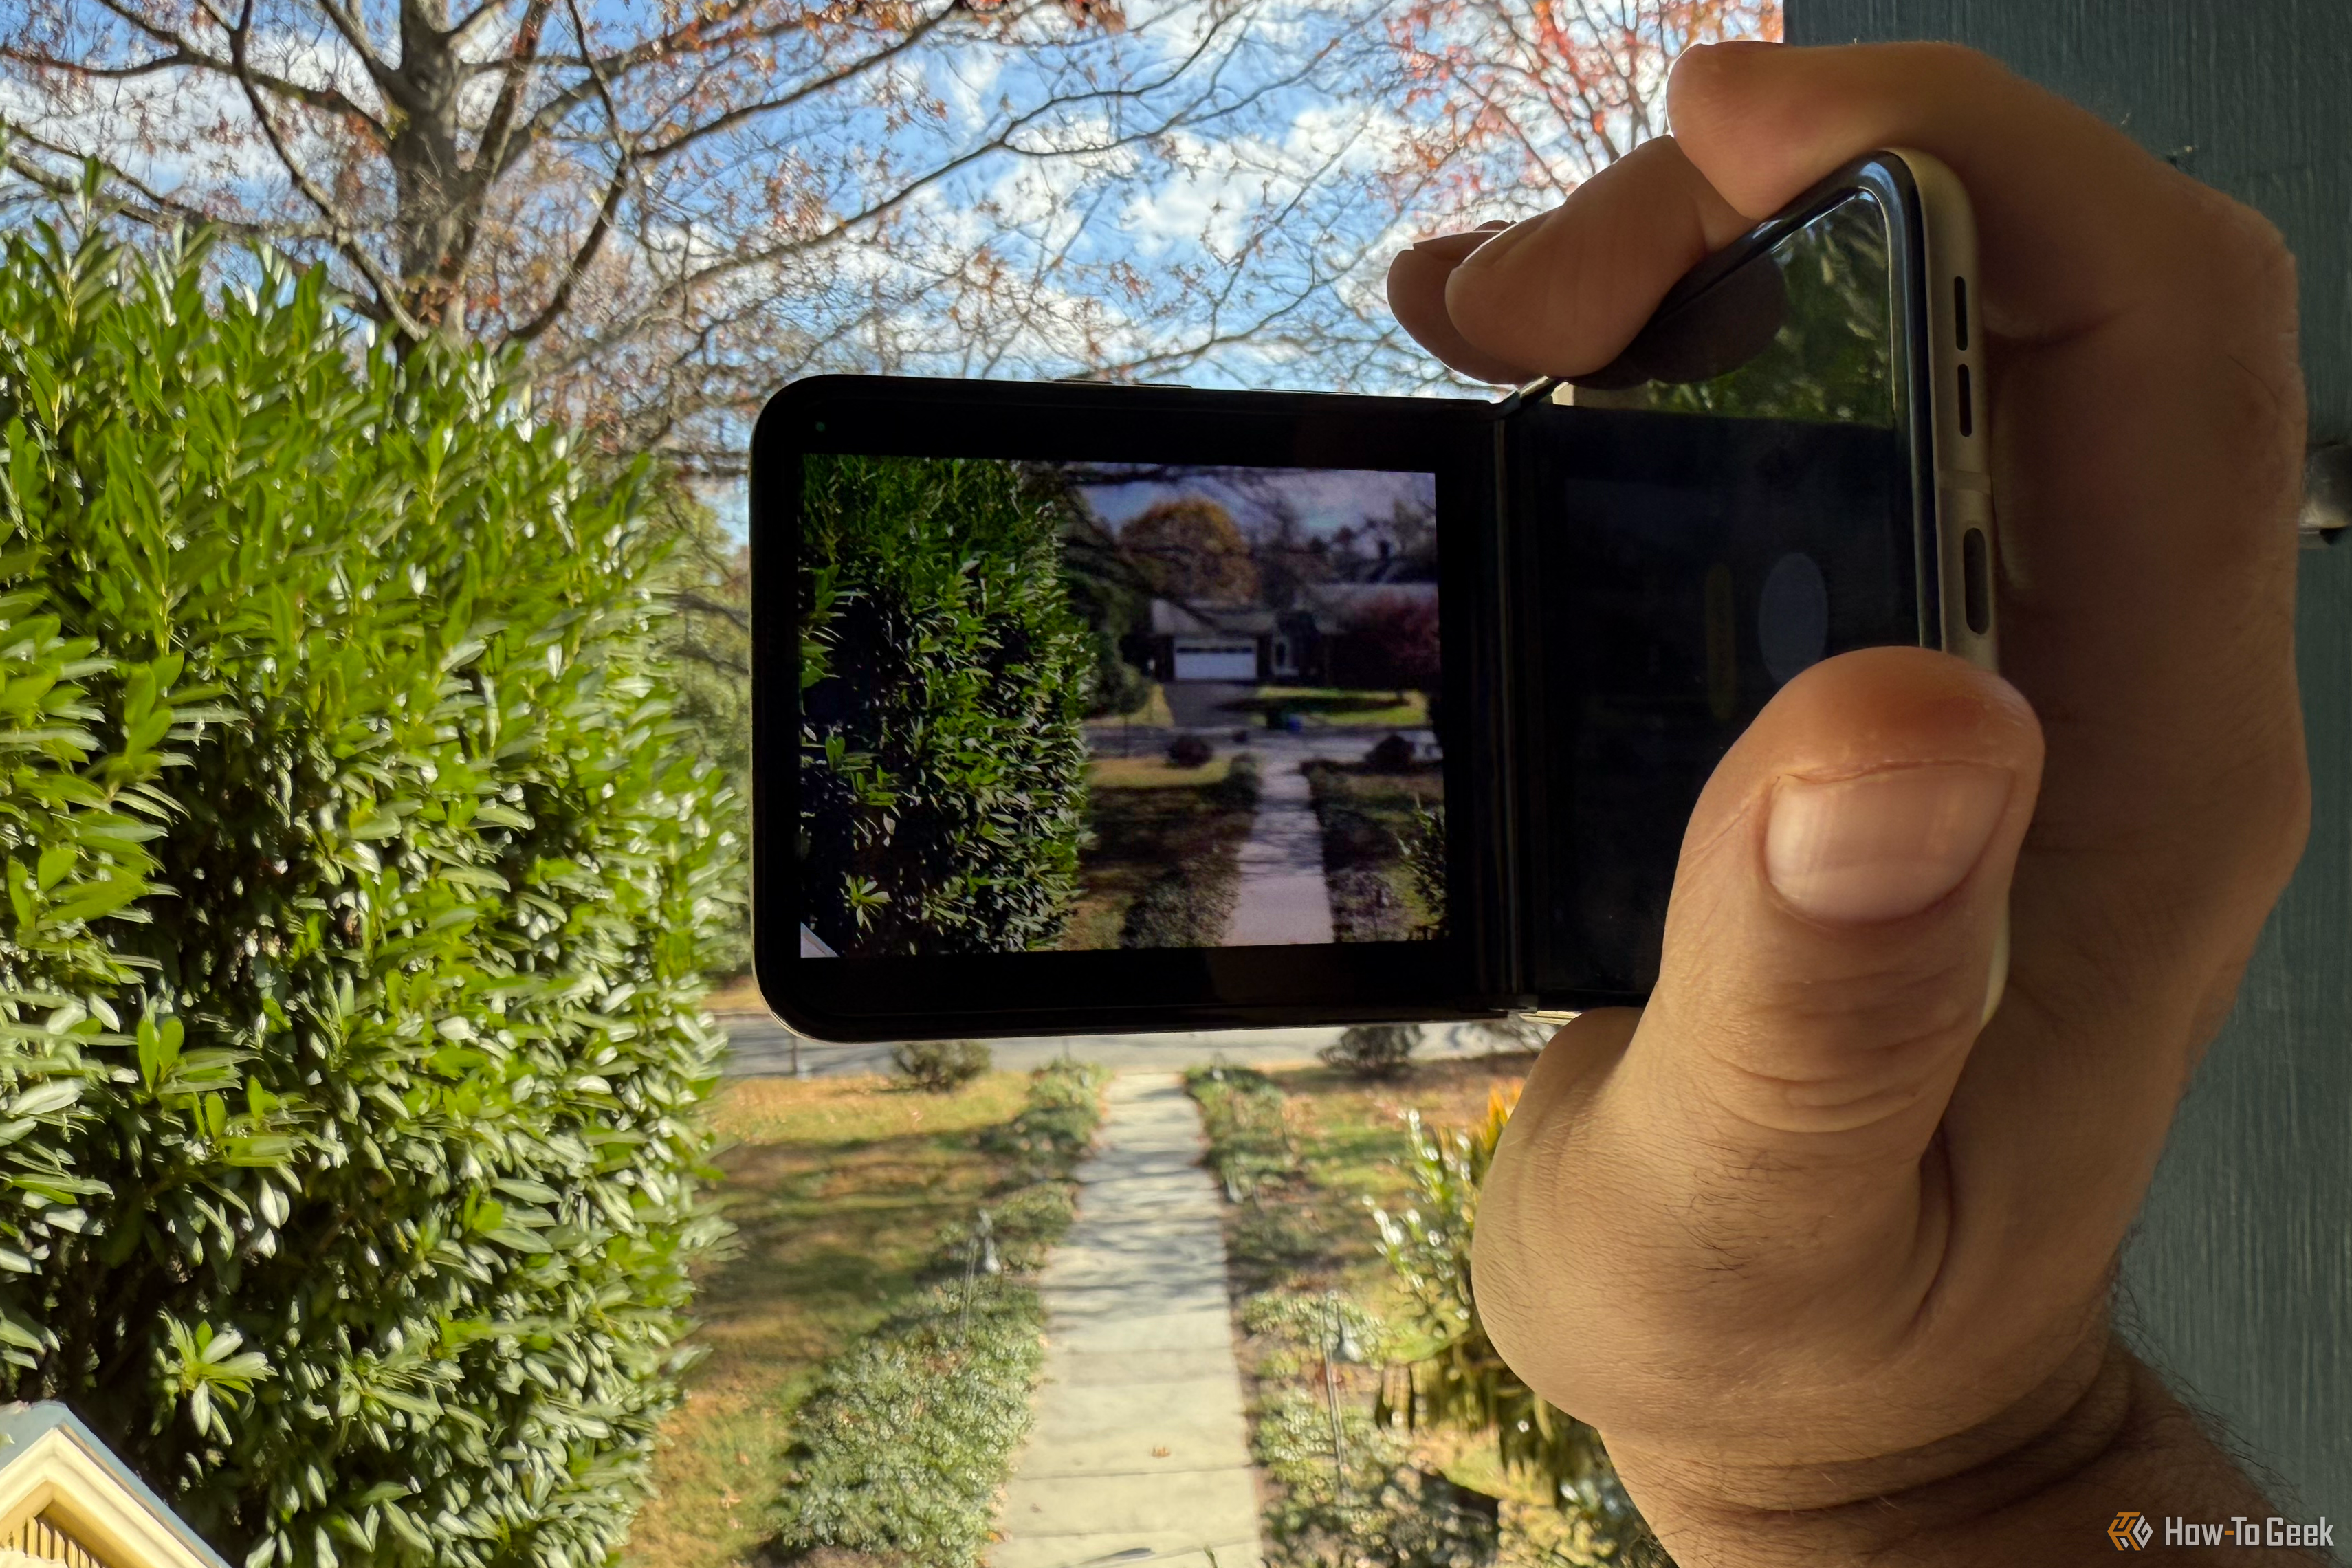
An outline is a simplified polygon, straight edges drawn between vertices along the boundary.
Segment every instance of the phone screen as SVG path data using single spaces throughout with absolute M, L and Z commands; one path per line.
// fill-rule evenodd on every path
M 1870 195 L 1852 194 L 1714 280 L 1675 313 L 1662 313 L 1601 390 L 1576 390 L 1574 407 L 1529 410 L 1519 504 L 1529 526 L 1531 597 L 1521 612 L 1538 626 L 1527 727 L 1546 782 L 1526 809 L 1534 852 L 1531 978 L 1540 992 L 1646 992 L 1654 982 L 1672 873 L 1690 810 L 1717 761 L 1781 685 L 1821 658 L 1858 647 L 1921 642 L 1922 583 L 1906 410 L 1906 387 L 1885 213 Z
M 803 456 L 798 564 L 800 954 L 849 958 L 1436 941 L 1447 930 L 1444 761 L 1433 717 L 1443 692 L 1437 474 L 1413 470 L 811 453 Z

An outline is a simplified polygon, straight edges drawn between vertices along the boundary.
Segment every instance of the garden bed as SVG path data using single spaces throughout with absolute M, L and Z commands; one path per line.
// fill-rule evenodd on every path
M 1323 836 L 1325 867 L 1337 941 L 1347 942 L 1412 940 L 1432 935 L 1444 915 L 1417 887 L 1408 852 L 1428 813 L 1442 810 L 1444 792 L 1442 763 L 1414 763 L 1392 771 L 1366 764 L 1317 760 L 1305 765 Z
M 638 1516 L 622 1561 L 633 1568 L 764 1568 L 782 1517 L 777 1501 L 793 1468 L 798 1417 L 823 1375 L 893 1321 L 905 1322 L 939 1282 L 940 1252 L 956 1249 L 983 1205 L 1003 1212 L 1009 1194 L 1035 1186 L 1041 1172 L 1067 1168 L 1070 1140 L 1082 1147 L 1093 1113 L 1060 1113 L 1060 1125 L 1041 1126 L 1025 1074 L 992 1071 L 950 1094 L 910 1093 L 874 1075 L 816 1080 L 747 1079 L 728 1085 L 713 1108 L 719 1132 L 736 1142 L 719 1156 L 720 1201 L 740 1232 L 733 1254 L 700 1277 L 696 1302 L 704 1360 L 688 1375 L 686 1402 L 665 1424 L 654 1470 L 656 1493 Z M 1015 1265 L 1034 1260 L 1056 1216 L 1024 1214 L 1040 1207 L 1034 1196 L 1007 1218 L 1003 1249 Z M 1023 1307 L 1016 1300 L 993 1302 L 978 1330 L 992 1343 L 1019 1345 Z
M 1239 850 L 1255 814 L 1257 783 L 1255 760 L 1243 756 L 1217 756 L 1203 767 L 1180 769 L 1157 758 L 1097 759 L 1091 776 L 1090 841 L 1081 850 L 1078 905 L 1060 942 L 1064 948 L 1213 946 L 1219 942 L 1237 891 Z
M 1513 1088 L 1533 1065 L 1532 1054 L 1516 1053 L 1421 1064 L 1402 1082 L 1368 1084 L 1328 1068 L 1195 1070 L 1187 1080 L 1210 1133 L 1210 1164 L 1226 1186 L 1225 1224 L 1255 1452 L 1265 1469 L 1268 1563 L 1325 1568 L 1344 1536 L 1349 1564 L 1495 1563 L 1500 1568 L 1559 1568 L 1596 1561 L 1576 1520 L 1551 1507 L 1540 1479 L 1503 1471 L 1491 1436 L 1378 1427 L 1371 1416 L 1392 1364 L 1412 1361 L 1431 1348 L 1413 1340 L 1406 1301 L 1381 1254 L 1370 1204 L 1398 1211 L 1413 1201 L 1407 1112 L 1435 1128 L 1466 1127 L 1484 1119 L 1492 1092 Z M 1365 1361 L 1333 1365 L 1348 1490 L 1339 1491 L 1323 1372 L 1340 1323 Z M 1493 1556 L 1469 1543 L 1485 1529 Z

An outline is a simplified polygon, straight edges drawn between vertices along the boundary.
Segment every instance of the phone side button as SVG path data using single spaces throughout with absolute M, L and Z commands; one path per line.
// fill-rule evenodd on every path
M 1970 632 L 1979 637 L 1990 631 L 1991 590 L 1989 539 L 1981 528 L 1969 528 L 1963 538 L 1963 580 L 1965 619 Z
M 1945 573 L 1942 615 L 1946 649 L 1988 669 L 1997 668 L 1998 548 L 1990 494 L 1974 484 L 1947 484 L 1939 486 L 1940 552 Z

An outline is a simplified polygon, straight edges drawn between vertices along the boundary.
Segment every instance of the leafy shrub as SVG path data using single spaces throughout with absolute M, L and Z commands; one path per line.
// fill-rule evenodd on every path
M 798 602 L 802 721 L 800 747 L 802 918 L 836 952 L 858 955 L 1017 951 L 1052 944 L 1074 908 L 1087 765 L 1083 732 L 1096 650 L 1071 606 L 1055 548 L 1064 502 L 1005 461 L 814 456 L 806 460 Z
M 1146 885 L 1126 909 L 1118 944 L 1129 948 L 1215 946 L 1220 944 L 1238 897 L 1238 877 L 1226 867 L 1213 862 L 1173 866 Z
M 1491 1435 L 1505 1469 L 1533 1472 L 1547 1480 L 1582 1560 L 1654 1568 L 1671 1563 L 1622 1486 L 1597 1431 L 1541 1399 L 1501 1360 L 1476 1315 L 1470 1263 L 1478 1194 L 1519 1092 L 1492 1091 L 1486 1118 L 1472 1128 L 1439 1136 L 1408 1113 L 1408 1167 L 1413 1182 L 1412 1202 L 1399 1214 L 1373 1207 L 1381 1252 L 1413 1315 L 1413 1329 L 1435 1348 L 1384 1389 L 1374 1417 Z
M 1191 1070 L 1186 1076 L 1187 1091 L 1201 1107 L 1208 1143 L 1208 1161 L 1231 1202 L 1239 1203 L 1254 1196 L 1262 1185 L 1285 1179 L 1298 1168 L 1299 1155 L 1285 1108 L 1286 1095 L 1271 1078 L 1256 1070 L 1219 1064 Z
M 993 1277 L 975 1268 L 983 1234 L 992 1239 L 1008 1270 L 1035 1268 L 1067 1228 L 1075 1211 L 1066 1180 L 1099 1123 L 1103 1068 L 1065 1059 L 1034 1071 L 1022 1112 L 983 1145 L 1013 1160 L 1008 1184 L 983 1215 L 944 1234 L 929 1267 L 941 1281 L 822 1369 L 814 1390 L 797 1412 L 777 1549 L 789 1564 L 831 1551 L 855 1552 L 892 1568 L 975 1568 L 987 1542 L 995 1493 L 1029 1425 L 1029 1392 L 1042 1361 L 1043 1310 L 1035 1291 L 1009 1274 Z
M 1364 766 L 1370 770 L 1384 773 L 1399 773 L 1411 770 L 1416 765 L 1416 748 L 1412 741 L 1401 734 L 1391 733 L 1374 744 L 1364 756 Z
M 1280 1390 L 1259 1412 L 1253 1441 L 1255 1455 L 1277 1487 L 1266 1517 L 1270 1561 L 1287 1568 L 1320 1568 L 1334 1562 L 1354 1568 L 1484 1568 L 1496 1561 L 1500 1540 L 1498 1499 L 1456 1485 L 1446 1478 L 1407 1462 L 1404 1442 L 1352 1402 L 1339 1406 L 1339 1440 L 1335 1453 L 1330 1408 L 1318 1394 L 1295 1386 Z
M 1244 755 L 1233 758 L 1224 778 L 1207 791 L 1213 803 L 1229 810 L 1255 811 L 1262 791 L 1262 779 L 1256 758 Z
M 987 1210 L 988 1234 L 995 1243 L 1003 1268 L 1023 1271 L 1042 1266 L 1048 1249 L 1066 1232 L 1076 1212 L 1070 1187 L 1056 1172 L 1047 1172 L 1040 1178 L 992 1198 Z M 977 1223 L 970 1227 L 950 1227 L 943 1232 L 940 1245 L 943 1257 L 965 1256 L 981 1229 Z
M 796 1437 L 783 1498 L 779 1542 L 787 1563 L 827 1547 L 861 1552 L 911 1568 L 971 1568 L 987 1539 L 994 1494 L 1030 1422 L 1029 1392 L 1042 1361 L 1044 1314 L 1035 1291 L 981 1275 L 977 1281 L 934 1287 L 828 1366 L 795 1417 Z
M 1205 737 L 1189 732 L 1178 735 L 1168 747 L 1167 757 L 1172 766 L 1181 768 L 1198 768 L 1205 766 L 1213 758 L 1213 747 Z
M 897 1072 L 918 1090 L 936 1093 L 948 1093 L 991 1070 L 992 1056 L 986 1044 L 971 1040 L 903 1042 L 893 1047 L 892 1059 Z
M 1100 1065 L 1066 1059 L 1056 1059 L 1033 1071 L 1023 1110 L 1007 1125 L 989 1130 L 980 1141 L 986 1151 L 1014 1161 L 1019 1182 L 1035 1181 L 1066 1170 L 1086 1153 L 1100 1121 L 1100 1090 L 1108 1074 Z
M 627 486 L 592 493 L 556 430 L 532 424 L 482 360 L 356 346 L 319 279 L 262 256 L 257 289 L 208 304 L 200 250 L 149 263 L 41 229 L 9 236 L 0 264 L 0 598 L 9 679 L 0 694 L 6 896 L 0 906 L 0 1071 L 20 1134 L 5 1145 L 5 1243 L 23 1260 L 0 1294 L 5 1396 L 65 1398 L 214 1542 L 249 1563 L 562 1564 L 602 1560 L 626 1530 L 660 1417 L 675 1405 L 689 1266 L 722 1231 L 696 1197 L 709 1141 L 698 1116 L 722 1041 L 697 1004 L 705 941 L 728 867 L 711 789 L 677 750 L 654 660 L 656 550 Z
M 1419 1027 L 1407 1024 L 1360 1025 L 1345 1030 L 1338 1040 L 1317 1053 L 1321 1061 L 1360 1079 L 1376 1080 L 1394 1078 L 1407 1071 L 1420 1036 Z
M 1423 908 L 1433 912 L 1430 918 L 1420 925 L 1415 935 L 1425 939 L 1444 939 L 1448 930 L 1445 818 L 1443 806 L 1432 809 L 1415 803 L 1411 825 L 1400 838 L 1400 845 L 1413 891 Z

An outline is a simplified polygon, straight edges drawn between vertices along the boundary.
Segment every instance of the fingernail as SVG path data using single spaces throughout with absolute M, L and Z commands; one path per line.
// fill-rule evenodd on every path
M 1787 778 L 1778 786 L 1771 805 L 1765 848 L 1766 873 L 1780 895 L 1801 912 L 1817 919 L 1853 923 L 1887 921 L 1921 911 L 1955 889 L 1977 864 L 2005 808 L 2013 779 L 2009 771 L 1967 764 L 1895 769 L 1828 783 Z
M 1509 225 L 1498 220 L 1481 225 L 1473 230 L 1454 232 L 1432 236 L 1415 242 L 1407 248 L 1417 251 L 1457 251 L 1475 248 Z

